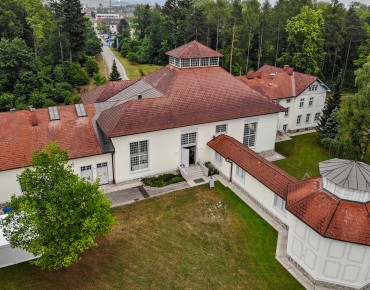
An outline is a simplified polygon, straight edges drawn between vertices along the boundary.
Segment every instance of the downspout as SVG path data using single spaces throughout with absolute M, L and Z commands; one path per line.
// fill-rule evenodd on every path
M 112 181 L 114 185 L 115 183 L 115 168 L 114 157 L 114 153 L 116 152 L 113 152 L 115 151 L 111 152 L 112 168 Z
M 230 175 L 229 182 L 232 182 L 233 166 L 233 163 L 228 157 L 224 160 L 226 160 L 226 162 L 230 163 L 230 167 L 231 165 L 230 170 Z

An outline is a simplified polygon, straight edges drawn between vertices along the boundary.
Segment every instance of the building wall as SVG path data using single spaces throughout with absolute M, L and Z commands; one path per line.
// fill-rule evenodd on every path
M 236 167 L 237 165 L 233 162 L 232 169 L 232 182 L 245 191 L 251 196 L 259 203 L 271 214 L 286 225 L 289 226 L 292 216 L 290 213 L 285 210 L 285 205 L 283 212 L 274 206 L 275 193 L 267 187 L 262 183 L 246 172 L 244 180 L 237 176 L 237 171 Z M 210 160 L 223 176 L 229 180 L 230 180 L 231 168 L 231 164 L 224 159 L 226 158 L 221 158 L 221 163 L 215 159 L 216 153 L 213 149 L 210 149 L 212 158 Z
M 316 81 L 312 85 L 318 85 L 318 89 L 315 91 L 309 91 L 308 88 L 299 95 L 300 96 L 290 98 L 291 102 L 287 104 L 287 99 L 280 99 L 279 104 L 285 108 L 289 107 L 289 114 L 286 118 L 283 113 L 279 113 L 279 126 L 278 130 L 283 132 L 283 125 L 287 123 L 287 131 L 291 131 L 295 132 L 297 130 L 304 131 L 304 130 L 313 128 L 318 124 L 314 120 L 316 112 L 321 114 L 325 104 L 325 100 L 327 92 L 325 88 Z M 297 125 L 297 119 L 298 115 L 302 115 L 300 125 Z M 300 100 L 302 97 L 304 100 L 304 104 L 303 108 L 300 108 Z M 313 102 L 312 106 L 309 106 L 309 101 L 310 97 L 313 97 Z M 311 114 L 309 122 L 306 122 L 306 118 L 307 114 Z
M 17 175 L 21 174 L 24 168 L 16 168 L 18 169 L 9 170 L 0 172 L 0 183 L 1 187 L 0 198 L 0 204 L 10 201 L 10 199 L 13 194 L 20 195 L 21 193 L 21 188 L 19 183 L 17 179 Z M 105 154 L 79 158 L 68 161 L 74 164 L 74 172 L 80 176 L 81 170 L 80 171 L 81 166 L 86 166 L 91 165 L 92 169 L 93 179 L 96 180 L 97 174 L 96 165 L 99 163 L 107 162 L 108 168 L 108 178 L 110 183 L 113 179 L 112 168 L 112 164 L 111 153 Z
M 362 288 L 370 283 L 370 247 L 361 245 L 324 238 L 297 218 L 293 217 L 292 223 L 288 233 L 288 238 L 287 253 L 292 258 L 307 272 L 315 279 L 323 282 L 337 284 L 357 288 Z
M 181 163 L 181 134 L 193 132 L 197 132 L 196 161 L 206 162 L 213 158 L 210 154 L 210 149 L 206 144 L 211 140 L 215 134 L 216 125 L 227 124 L 227 135 L 231 136 L 243 143 L 244 123 L 258 122 L 256 138 L 256 145 L 253 149 L 257 152 L 274 150 L 277 124 L 277 113 L 266 115 L 256 117 L 231 120 L 204 124 L 158 131 L 127 136 L 112 138 L 115 149 L 115 162 L 116 182 L 119 183 L 142 178 L 146 176 L 154 175 L 169 171 L 176 170 Z M 131 142 L 143 141 L 148 139 L 149 163 L 149 168 L 138 171 L 131 172 L 130 167 L 130 154 L 129 147 Z

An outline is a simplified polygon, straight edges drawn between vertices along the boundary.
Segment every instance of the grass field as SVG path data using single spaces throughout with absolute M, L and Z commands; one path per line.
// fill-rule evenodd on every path
M 119 60 L 124 67 L 126 71 L 128 78 L 133 80 L 142 77 L 143 72 L 144 76 L 161 68 L 162 66 L 150 64 L 139 64 L 135 62 L 132 62 L 125 58 L 121 56 L 121 55 L 118 51 L 113 48 L 111 48 L 112 51 Z
M 309 177 L 320 176 L 319 167 L 319 162 L 332 158 L 329 154 L 328 150 L 321 145 L 317 133 L 311 133 L 309 134 L 305 134 L 292 137 L 292 140 L 276 143 L 275 148 L 276 151 L 286 157 L 286 159 L 274 162 L 278 166 L 292 175 L 299 179 L 303 178 L 307 172 Z
M 216 189 L 209 189 L 204 185 L 145 200 L 112 210 L 116 220 L 112 233 L 106 239 L 101 239 L 99 248 L 87 251 L 81 261 L 67 269 L 54 272 L 40 270 L 26 263 L 0 269 L 0 280 L 3 289 L 184 289 L 304 289 L 275 259 L 275 249 L 277 241 L 277 232 L 245 204 L 231 191 L 216 182 Z

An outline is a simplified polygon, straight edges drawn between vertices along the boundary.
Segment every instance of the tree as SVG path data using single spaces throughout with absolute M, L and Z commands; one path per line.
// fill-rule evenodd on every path
M 299 70 L 309 74 L 313 74 L 317 75 L 320 71 L 325 54 L 324 51 L 324 21 L 321 10 L 316 11 L 305 5 L 302 9 L 300 14 L 288 20 L 286 30 L 288 34 L 288 52 L 283 54 L 280 60 L 280 62 L 292 64 L 294 66 Z
M 95 72 L 96 74 L 99 70 L 99 67 L 98 62 L 97 62 L 95 57 L 93 56 L 89 56 L 88 58 L 87 56 L 87 61 L 85 63 L 85 69 L 87 73 L 91 78 Z
M 68 152 L 60 149 L 56 143 L 50 143 L 42 150 L 35 150 L 32 156 L 32 168 L 27 168 L 18 176 L 23 192 L 21 196 L 12 195 L 10 206 L 14 209 L 1 223 L 4 229 L 4 235 L 13 247 L 21 248 L 39 257 L 31 263 L 46 269 L 57 269 L 66 267 L 79 260 L 82 253 L 93 246 L 97 246 L 96 237 L 107 235 L 114 220 L 110 214 L 110 203 L 99 189 L 98 181 L 93 182 L 80 178 L 73 172 L 72 165 L 68 164 Z
M 121 77 L 119 72 L 118 71 L 115 60 L 113 60 L 113 63 L 111 72 L 109 78 L 110 81 L 114 81 L 121 80 Z
M 356 78 L 356 84 L 358 87 L 358 93 L 353 97 L 349 97 L 343 104 L 337 115 L 338 121 L 338 133 L 335 139 L 327 138 L 323 140 L 324 145 L 328 146 L 331 152 L 339 157 L 344 158 L 364 161 L 369 146 L 370 138 L 370 54 L 364 66 L 355 72 Z

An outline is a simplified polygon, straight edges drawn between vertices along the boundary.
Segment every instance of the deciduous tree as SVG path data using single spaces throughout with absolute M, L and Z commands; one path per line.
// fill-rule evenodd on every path
M 67 267 L 80 259 L 80 255 L 89 248 L 97 246 L 96 237 L 103 236 L 108 233 L 113 222 L 110 212 L 109 202 L 99 189 L 98 181 L 93 182 L 80 178 L 73 172 L 72 165 L 68 165 L 68 151 L 61 150 L 57 144 L 51 142 L 43 151 L 37 150 L 32 155 L 32 168 L 26 168 L 18 177 L 20 183 L 24 193 L 17 197 L 13 194 L 10 204 L 13 210 L 2 222 L 5 236 L 13 247 L 21 248 L 39 257 L 31 263 L 43 268 L 56 269 Z

